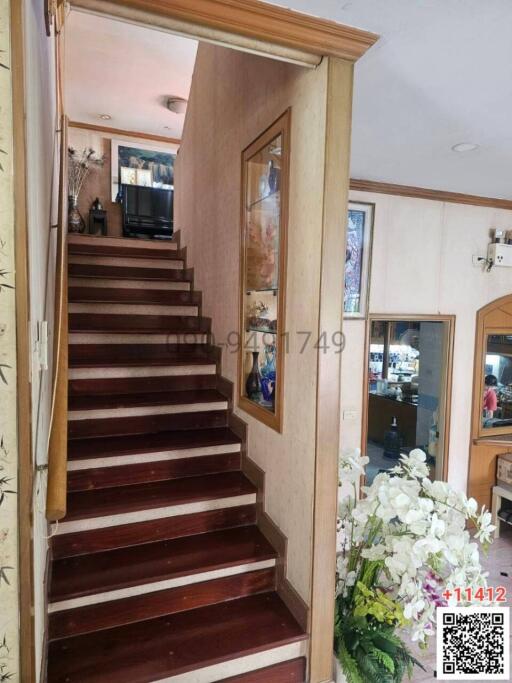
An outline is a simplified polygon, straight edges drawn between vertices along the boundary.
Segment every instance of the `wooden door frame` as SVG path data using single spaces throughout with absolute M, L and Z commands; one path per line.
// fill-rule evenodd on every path
M 327 95 L 323 225 L 321 240 L 321 286 L 319 298 L 319 335 L 339 333 L 342 324 L 345 227 L 349 192 L 349 161 L 353 65 L 378 39 L 378 35 L 255 0 L 71 0 L 71 7 L 165 30 L 177 34 L 310 67 L 316 66 L 325 58 L 329 59 Z M 309 675 L 310 683 L 331 683 L 333 676 L 332 636 L 334 623 L 334 601 L 336 550 L 337 483 L 341 370 L 340 354 L 325 354 L 318 350 L 314 508 L 313 513 L 311 612 Z M 62 0 L 56 0 L 57 20 L 62 18 Z
M 328 20 L 257 0 L 71 0 L 70 6 L 102 15 L 108 15 L 142 24 L 152 25 L 199 40 L 204 40 L 299 63 L 315 66 L 325 57 L 333 57 L 353 62 L 357 61 L 380 38 L 376 34 Z M 55 0 L 57 9 L 64 4 L 64 0 Z
M 33 473 L 31 427 L 31 389 L 30 366 L 31 354 L 29 332 L 30 305 L 28 272 L 28 241 L 26 168 L 25 116 L 24 50 L 23 23 L 23 0 L 11 0 L 10 13 L 12 91 L 15 237 L 15 257 L 16 275 L 15 279 L 17 399 L 18 499 L 18 525 L 19 624 L 20 681 L 29 683 L 35 679 L 35 654 L 33 600 L 32 502 L 33 498 Z
M 444 450 L 443 459 L 442 480 L 447 482 L 450 448 L 451 409 L 452 397 L 453 371 L 453 360 L 456 316 L 447 314 L 369 314 L 366 321 L 365 330 L 362 406 L 361 452 L 365 454 L 368 434 L 368 379 L 369 375 L 368 360 L 370 348 L 371 326 L 373 321 L 443 322 L 447 324 L 447 342 L 444 355 L 446 382 L 443 400 L 445 407 L 445 419 L 443 433 Z

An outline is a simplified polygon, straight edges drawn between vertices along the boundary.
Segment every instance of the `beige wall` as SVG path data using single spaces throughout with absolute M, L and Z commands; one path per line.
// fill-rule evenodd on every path
M 469 449 L 476 311 L 487 303 L 512 291 L 512 269 L 495 267 L 489 274 L 472 265 L 472 254 L 486 255 L 490 228 L 512 228 L 512 211 L 361 192 L 350 192 L 351 200 L 375 203 L 375 218 L 369 312 L 375 314 L 452 314 L 456 315 L 451 418 L 450 449 L 448 479 L 457 489 L 466 490 Z M 346 347 L 343 354 L 342 387 L 342 411 L 356 411 L 357 419 L 342 419 L 341 441 L 344 447 L 359 447 L 361 436 L 362 381 L 364 362 L 365 321 L 345 320 Z
M 320 278 L 320 238 L 322 226 L 327 72 L 326 64 L 311 70 L 202 43 L 199 48 L 182 143 L 177 162 L 176 183 L 176 227 L 182 230 L 183 244 L 187 247 L 189 265 L 194 266 L 196 287 L 203 291 L 204 314 L 212 317 L 215 342 L 227 344 L 230 332 L 239 333 L 240 176 L 241 152 L 291 105 L 292 111 L 290 201 L 286 315 L 287 330 L 290 336 L 290 350 L 285 359 L 285 395 L 283 433 L 278 434 L 241 411 L 236 411 L 249 425 L 248 455 L 266 472 L 266 510 L 288 538 L 288 579 L 309 604 L 311 580 L 312 515 L 314 484 L 317 355 L 312 343 L 300 354 L 303 338 L 297 331 L 318 331 L 318 309 Z M 237 353 L 235 348 L 223 348 L 223 375 L 237 382 Z

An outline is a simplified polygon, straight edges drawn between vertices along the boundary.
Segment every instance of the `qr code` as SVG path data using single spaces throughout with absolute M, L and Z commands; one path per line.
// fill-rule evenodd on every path
M 442 680 L 480 680 L 502 680 L 509 681 L 510 657 L 510 638 L 509 607 L 494 607 L 473 606 L 469 607 L 441 607 L 437 609 L 437 679 Z

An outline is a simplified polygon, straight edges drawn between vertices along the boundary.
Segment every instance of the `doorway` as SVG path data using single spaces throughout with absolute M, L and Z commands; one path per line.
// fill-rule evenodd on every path
M 431 478 L 445 480 L 447 471 L 449 435 L 449 416 L 453 338 L 453 316 L 416 317 L 412 316 L 370 316 L 367 327 L 367 349 L 365 365 L 362 450 L 370 459 L 366 475 L 367 484 L 371 484 L 378 473 L 387 471 L 396 465 L 400 456 L 418 448 L 426 453 Z

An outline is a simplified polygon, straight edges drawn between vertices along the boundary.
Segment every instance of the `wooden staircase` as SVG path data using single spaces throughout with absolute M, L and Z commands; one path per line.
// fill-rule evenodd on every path
M 50 570 L 47 679 L 49 683 L 146 683 L 163 680 L 174 683 L 301 683 L 305 682 L 307 636 L 278 593 L 279 570 L 285 559 L 257 526 L 261 490 L 242 472 L 243 432 L 233 428 L 231 385 L 220 376 L 220 351 L 210 345 L 210 320 L 201 315 L 201 294 L 193 290 L 193 271 L 186 268 L 185 254 L 177 244 L 113 238 L 69 236 L 69 396 L 68 509 L 65 519 L 53 527 Z

